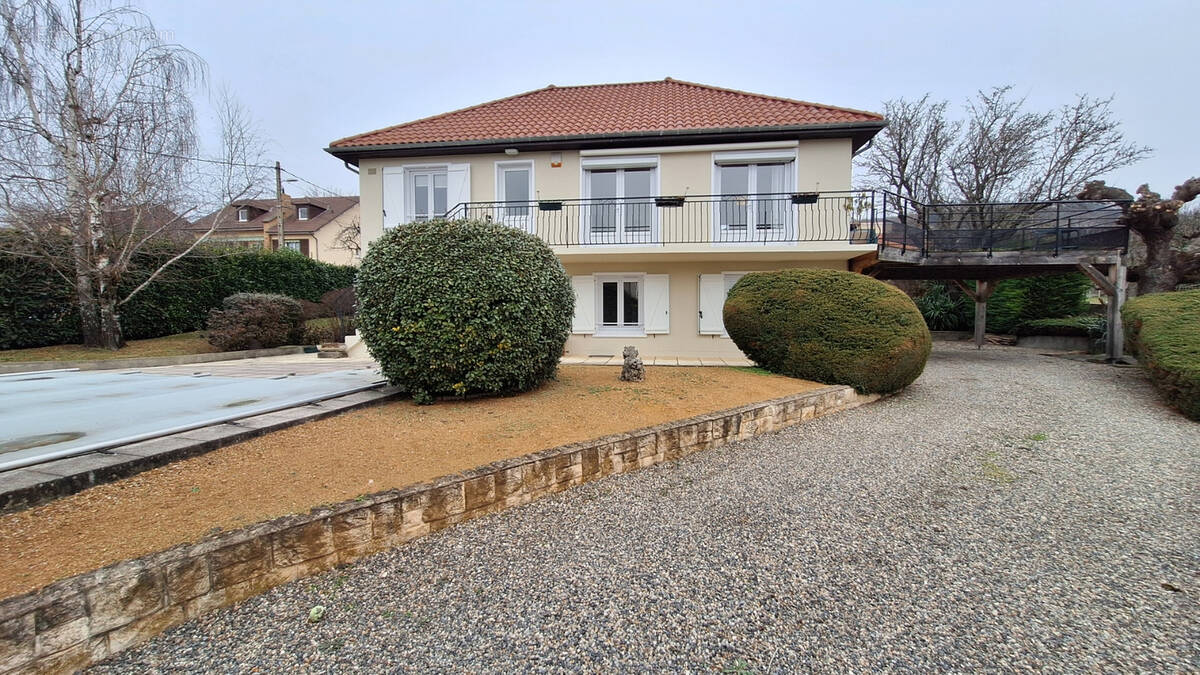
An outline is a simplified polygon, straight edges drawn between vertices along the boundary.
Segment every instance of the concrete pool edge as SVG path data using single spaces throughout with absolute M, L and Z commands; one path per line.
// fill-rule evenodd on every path
M 0 472 L 0 514 L 18 511 L 78 492 L 95 485 L 118 480 L 189 457 L 205 453 L 271 432 L 382 402 L 400 394 L 398 389 L 382 386 L 377 388 L 207 426 L 23 468 Z
M 84 370 L 112 370 L 132 368 L 144 368 L 217 362 L 276 356 L 284 356 L 304 353 L 305 346 L 286 346 L 274 348 L 174 356 L 121 358 L 102 360 L 0 362 L 0 375 L 40 371 L 73 369 Z

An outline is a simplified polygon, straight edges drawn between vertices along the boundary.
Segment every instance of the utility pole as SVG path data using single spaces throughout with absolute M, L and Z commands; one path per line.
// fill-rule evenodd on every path
M 278 238 L 278 243 L 277 250 L 281 250 L 285 247 L 284 232 L 284 219 L 283 196 L 281 170 L 280 161 L 275 161 L 275 169 L 277 200 L 278 226 L 277 230 Z

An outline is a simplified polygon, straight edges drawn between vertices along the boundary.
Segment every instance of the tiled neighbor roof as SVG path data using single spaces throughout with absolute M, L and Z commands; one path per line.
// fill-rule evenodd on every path
M 236 202 L 229 208 L 206 215 L 183 229 L 190 231 L 207 231 L 211 225 L 212 219 L 221 216 L 215 232 L 243 232 L 262 233 L 265 225 L 276 226 L 276 199 L 251 199 Z M 292 197 L 293 206 L 311 205 L 324 210 L 307 220 L 299 220 L 295 213 L 284 221 L 284 234 L 310 234 L 316 232 L 357 204 L 360 199 L 356 196 L 351 197 Z M 250 206 L 266 211 L 246 222 L 237 222 L 237 211 L 239 206 Z
M 829 125 L 882 124 L 884 117 L 875 113 L 726 89 L 667 78 L 661 81 L 544 88 L 482 104 L 337 140 L 331 143 L 330 150 L 473 141 L 663 133 L 672 131 L 725 130 Z

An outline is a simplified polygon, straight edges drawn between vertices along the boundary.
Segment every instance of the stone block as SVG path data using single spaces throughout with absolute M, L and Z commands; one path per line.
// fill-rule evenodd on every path
M 281 567 L 275 566 L 263 579 L 265 585 L 274 586 L 308 577 L 333 568 L 341 562 L 346 562 L 341 557 L 340 552 L 334 552 L 322 557 L 311 559 L 291 565 Z
M 661 454 L 664 460 L 669 460 L 675 459 L 681 456 L 680 447 L 680 439 L 679 430 L 676 426 L 675 428 L 664 429 L 657 432 L 657 454 Z
M 810 420 L 814 418 L 816 414 L 816 407 L 813 405 L 809 405 L 802 408 L 801 419 L 802 421 L 806 421 Z
M 488 506 L 494 503 L 497 495 L 495 475 L 486 475 L 466 480 L 463 484 L 463 488 L 465 504 L 465 509 L 469 511 Z
M 43 605 L 36 610 L 35 615 L 36 630 L 40 633 L 87 616 L 84 596 L 80 593 L 65 594 L 51 602 Z
M 370 510 L 366 507 L 336 515 L 332 518 L 333 544 L 335 550 L 345 553 L 343 563 L 360 557 L 372 549 L 372 534 L 370 516 Z
M 398 541 L 398 536 L 403 522 L 401 504 L 401 500 L 373 504 L 370 508 L 372 527 L 372 538 L 376 540 L 381 548 L 395 545 Z
M 127 624 L 137 619 L 154 612 L 163 606 L 164 586 L 162 578 L 155 570 L 144 570 L 136 575 L 111 581 L 91 589 L 87 593 L 90 610 L 92 634 L 96 635 Z
M 116 653 L 137 645 L 174 626 L 184 622 L 187 618 L 186 612 L 182 606 L 172 605 L 108 633 L 108 647 L 111 652 Z
M 268 567 L 270 551 L 265 539 L 258 538 L 218 549 L 209 554 L 209 562 L 212 570 L 214 586 L 219 588 L 241 583 L 264 572 Z
M 598 477 L 600 473 L 600 468 L 599 449 L 595 446 L 581 449 L 580 456 L 581 476 L 583 480 L 589 480 Z
M 507 467 L 498 471 L 494 474 L 494 482 L 495 496 L 497 500 L 506 499 L 513 495 L 518 494 L 522 491 L 524 484 L 524 478 L 527 464 L 522 464 L 514 466 Z
M 35 642 L 34 615 L 30 613 L 0 623 L 0 672 L 7 672 L 29 663 L 35 657 Z
M 73 673 L 108 657 L 111 652 L 109 648 L 107 636 L 102 636 L 74 646 L 70 648 L 39 659 L 37 663 L 37 671 L 43 673 Z
M 55 653 L 84 642 L 90 637 L 88 617 L 80 617 L 44 630 L 39 630 L 35 638 L 36 652 L 39 657 Z
M 211 586 L 210 574 L 206 558 L 200 557 L 181 560 L 164 566 L 164 574 L 167 586 L 168 602 L 173 603 L 180 603 L 208 592 Z
M 465 500 L 462 483 L 453 483 L 453 484 L 432 488 L 426 493 L 428 501 L 423 511 L 422 518 L 425 522 L 431 523 L 465 511 Z

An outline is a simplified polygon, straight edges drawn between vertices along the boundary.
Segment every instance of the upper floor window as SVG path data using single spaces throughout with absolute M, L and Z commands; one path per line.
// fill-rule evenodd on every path
M 297 209 L 297 216 L 299 220 L 308 220 L 310 216 L 309 206 L 299 206 Z
M 531 162 L 520 161 L 518 162 L 497 162 L 497 191 L 498 201 L 511 202 L 504 205 L 502 215 L 506 220 L 514 218 L 524 218 L 530 216 L 531 202 L 533 190 L 533 167 Z
M 238 222 L 249 222 L 249 209 L 245 207 L 240 207 L 237 212 L 237 216 Z
M 653 240 L 657 217 L 654 199 L 657 192 L 657 157 L 606 157 L 585 159 L 583 163 L 584 174 L 583 185 L 586 202 L 585 223 L 587 227 L 586 240 L 590 243 L 632 243 Z

